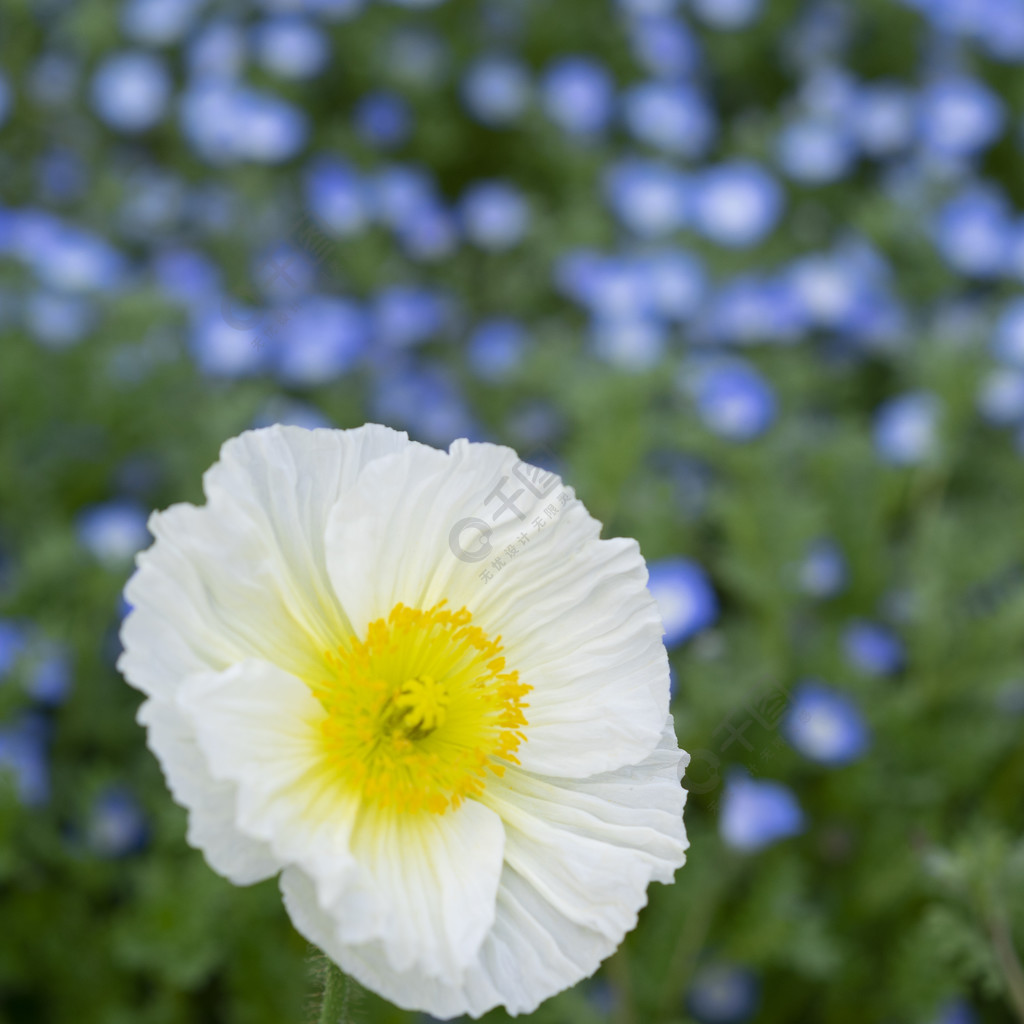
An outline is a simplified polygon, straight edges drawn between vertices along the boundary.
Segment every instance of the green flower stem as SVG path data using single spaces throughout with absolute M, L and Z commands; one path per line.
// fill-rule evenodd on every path
M 350 1024 L 350 1011 L 352 983 L 336 964 L 327 959 L 321 1010 L 318 1020 L 320 1024 Z

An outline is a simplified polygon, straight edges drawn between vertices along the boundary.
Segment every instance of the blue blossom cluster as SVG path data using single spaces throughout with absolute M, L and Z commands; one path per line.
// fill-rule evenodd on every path
M 13 782 L 18 799 L 29 806 L 47 803 L 50 793 L 49 750 L 52 712 L 67 699 L 72 683 L 72 665 L 69 652 L 64 645 L 48 637 L 34 623 L 0 618 L 0 688 L 20 684 L 29 702 L 14 720 L 0 724 L 0 771 L 4 770 Z

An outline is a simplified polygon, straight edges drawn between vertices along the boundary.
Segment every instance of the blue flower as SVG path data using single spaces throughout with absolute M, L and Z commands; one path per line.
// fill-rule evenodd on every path
M 10 774 L 13 778 L 16 794 L 21 803 L 27 806 L 40 806 L 48 801 L 50 794 L 50 775 L 48 753 L 48 733 L 45 721 L 36 714 L 26 714 L 11 724 L 0 727 L 0 776 Z
M 672 14 L 679 6 L 681 0 L 616 0 L 616 4 L 622 13 L 630 17 L 648 17 Z
M 938 430 L 941 407 L 936 396 L 926 392 L 912 392 L 890 399 L 876 411 L 873 430 L 875 449 L 882 460 L 897 466 L 913 466 L 928 461 L 936 454 L 938 447 Z
M 351 20 L 361 13 L 366 7 L 368 0 L 304 0 L 305 9 L 312 14 L 318 15 L 330 20 L 338 21 Z M 288 9 L 294 6 L 293 0 L 285 0 L 283 6 Z
M 757 19 L 761 12 L 763 0 L 692 0 L 692 10 L 706 25 L 719 30 L 735 31 L 748 27 Z
M 702 263 L 695 255 L 679 249 L 663 249 L 648 254 L 640 258 L 635 265 L 638 274 L 643 302 L 657 315 L 667 320 L 685 323 L 694 317 L 703 303 L 708 285 L 707 276 Z
M 795 749 L 809 759 L 829 766 L 841 766 L 857 760 L 867 749 L 870 739 L 867 726 L 857 706 L 846 696 L 817 682 L 807 682 L 798 687 L 782 725 L 785 736 Z
M 506 250 L 515 246 L 521 241 L 529 225 L 530 217 L 529 207 L 522 193 L 514 186 L 498 181 L 488 181 L 475 184 L 466 190 L 459 204 L 460 218 L 466 237 L 480 248 L 497 251 Z
M 827 61 L 813 66 L 801 83 L 799 94 L 800 106 L 808 117 L 840 125 L 851 121 L 855 113 L 859 85 L 858 81 L 847 69 L 839 65 Z
M 873 250 L 865 246 L 849 247 L 834 253 L 809 255 L 793 262 L 786 275 L 787 281 L 800 305 L 802 314 L 810 325 L 828 330 L 846 333 L 857 332 L 865 320 L 888 300 L 887 290 L 889 269 Z
M 825 184 L 838 181 L 850 173 L 856 158 L 856 151 L 853 141 L 843 126 L 821 118 L 808 118 L 790 122 L 782 131 L 777 142 L 777 153 L 779 165 L 792 180 L 809 185 Z
M 368 94 L 360 99 L 356 106 L 355 113 L 356 128 L 362 138 L 372 146 L 382 149 L 393 149 L 403 144 L 408 138 L 411 130 L 412 120 L 409 108 L 405 100 L 398 94 L 387 91 L 377 91 Z
M 233 115 L 238 118 L 234 138 L 234 151 L 240 159 L 258 163 L 279 164 L 297 155 L 305 145 L 309 132 L 308 117 L 300 109 L 272 94 L 246 88 L 238 91 L 234 96 Z
M 1024 368 L 1024 299 L 1015 299 L 1006 306 L 998 319 L 992 341 L 991 348 L 997 359 L 1014 366 Z
M 372 181 L 372 202 L 376 216 L 386 224 L 398 228 L 425 208 L 435 208 L 440 202 L 433 179 L 421 168 L 409 165 L 389 165 L 380 170 Z
M 366 185 L 356 169 L 334 157 L 321 156 L 314 159 L 307 168 L 304 176 L 305 200 L 308 209 L 324 229 L 335 235 L 344 237 L 358 233 L 365 227 L 371 215 L 371 199 Z
M 879 158 L 888 157 L 908 149 L 913 142 L 917 118 L 916 97 L 910 89 L 896 83 L 880 82 L 866 85 L 858 92 L 853 117 L 853 131 L 864 153 L 869 156 Z
M 28 807 L 39 807 L 50 799 L 50 770 L 48 754 L 48 737 L 45 723 L 35 715 L 27 715 L 11 724 L 0 727 L 0 777 L 8 773 L 13 777 L 14 791 L 18 800 Z
M 11 107 L 11 99 L 12 93 L 5 77 L 0 73 L 0 128 L 5 123 Z
M 308 118 L 302 111 L 275 95 L 228 82 L 206 80 L 186 91 L 181 102 L 181 127 L 187 140 L 200 157 L 212 164 L 228 164 L 242 162 L 277 164 L 295 157 L 306 144 L 309 132 Z
M 716 129 L 715 117 L 704 96 L 694 86 L 687 83 L 665 83 L 658 81 L 642 83 L 629 89 L 622 98 L 624 120 L 629 131 L 635 139 L 672 154 L 690 158 L 702 157 L 712 143 Z
M 25 650 L 29 639 L 29 632 L 26 626 L 15 620 L 0 618 L 0 681 L 9 675 Z
M 100 561 L 114 565 L 127 562 L 138 552 L 149 545 L 151 540 L 146 524 L 148 516 L 147 511 L 135 502 L 124 500 L 115 500 L 90 506 L 80 513 L 77 520 L 77 532 L 79 541 L 88 552 Z
M 770 427 L 776 417 L 777 403 L 774 391 L 769 383 L 751 365 L 729 360 L 698 369 L 693 384 L 698 415 L 702 423 L 715 434 L 730 441 L 747 441 L 758 437 Z
M 602 360 L 618 368 L 634 372 L 649 370 L 662 361 L 667 345 L 667 333 L 663 324 L 648 317 L 599 317 L 591 325 L 591 337 L 594 353 Z
M 740 1024 L 753 1016 L 757 1009 L 759 997 L 758 977 L 749 969 L 738 965 L 721 962 L 704 964 L 695 971 L 687 991 L 686 1002 L 690 1013 L 702 1024 Z
M 941 1005 L 931 1023 L 932 1024 L 977 1024 L 978 1018 L 977 1014 L 972 1007 L 966 1000 L 958 998 L 949 1000 Z
M 332 428 L 336 425 L 323 413 L 315 407 L 306 403 L 278 396 L 274 396 L 265 403 L 252 421 L 253 430 L 277 424 L 298 426 L 308 430 L 323 428 Z
M 843 645 L 847 659 L 857 668 L 867 674 L 875 676 L 886 676 L 896 673 L 903 667 L 905 656 L 903 643 L 892 631 L 877 623 L 859 620 L 849 624 L 843 635 Z
M 353 368 L 368 351 L 371 338 L 371 324 L 368 315 L 352 302 L 332 297 L 313 296 L 302 301 L 297 310 L 286 312 L 286 322 L 281 326 L 276 345 L 276 369 L 281 378 L 290 383 L 311 386 L 326 383 Z
M 220 270 L 204 253 L 192 249 L 171 247 L 158 250 L 154 256 L 152 270 L 156 283 L 167 299 L 189 307 L 209 304 L 220 292 Z
M 1024 221 L 1018 220 L 1011 228 L 1009 235 L 1006 257 L 1007 261 L 1005 270 L 1007 275 L 1018 281 L 1024 280 Z
M 996 426 L 1014 426 L 1024 424 L 1024 369 L 1017 367 L 997 367 L 985 375 L 981 382 L 977 402 L 978 409 L 983 419 Z
M 120 21 L 122 30 L 127 37 L 138 43 L 151 46 L 165 46 L 180 42 L 192 27 L 205 0 L 128 0 L 122 7 Z
M 732 848 L 747 853 L 756 852 L 778 841 L 800 834 L 804 829 L 804 815 L 792 791 L 782 783 L 749 779 L 740 773 L 733 773 L 727 778 L 719 817 L 719 832 L 723 841 Z
M 224 297 L 212 306 L 200 308 L 193 317 L 188 342 L 191 353 L 201 372 L 212 377 L 238 378 L 255 374 L 265 369 L 266 358 L 262 332 L 268 326 L 266 313 L 235 302 L 228 297 Z
M 76 344 L 84 339 L 92 330 L 96 321 L 96 311 L 92 303 L 85 297 L 47 290 L 36 290 L 26 298 L 24 314 L 26 326 L 37 342 L 47 348 L 62 349 Z
M 636 60 L 651 74 L 659 77 L 676 79 L 696 72 L 700 63 L 700 50 L 694 35 L 686 24 L 676 17 L 657 15 L 634 17 L 629 24 L 630 39 Z
M 422 261 L 435 261 L 446 257 L 455 251 L 459 244 L 459 236 L 454 215 L 439 202 L 430 202 L 413 208 L 396 227 L 396 233 L 405 251 L 411 258 Z
M 642 238 L 659 238 L 673 233 L 686 224 L 689 217 L 691 201 L 689 184 L 686 177 L 669 165 L 658 161 L 629 158 L 612 165 L 605 177 L 605 188 L 611 210 L 625 227 Z
M 972 187 L 949 200 L 939 212 L 934 228 L 937 246 L 945 261 L 959 273 L 978 278 L 990 278 L 999 276 L 1005 272 L 1012 241 L 1013 226 L 1010 219 L 1010 211 L 1004 196 L 994 190 Z
M 307 79 L 315 77 L 325 69 L 330 56 L 330 42 L 322 29 L 304 18 L 289 16 L 280 16 L 266 19 L 253 29 L 254 48 L 257 59 L 267 71 L 283 78 L 292 79 Z
M 756 163 L 735 162 L 720 165 L 705 172 L 698 180 L 693 212 L 695 227 L 710 240 L 720 245 L 737 248 L 755 245 L 768 236 L 775 227 L 782 212 L 783 200 L 782 190 L 775 179 Z
M 989 0 L 978 5 L 980 18 L 976 29 L 976 33 L 987 52 L 996 59 L 1016 63 L 1024 61 L 1024 6 L 1018 2 L 1004 2 L 1004 0 Z
M 479 122 L 492 127 L 506 126 L 518 120 L 524 112 L 530 96 L 531 82 L 528 70 L 519 60 L 501 55 L 489 55 L 478 59 L 469 68 L 463 77 L 461 95 L 467 109 Z
M 991 145 L 1003 133 L 1006 117 L 1004 105 L 1000 98 L 978 80 L 964 76 L 950 76 L 933 81 L 921 92 L 920 109 L 920 138 L 925 147 L 940 157 L 972 156 Z
M 258 290 L 262 298 L 280 303 L 296 299 L 309 293 L 315 284 L 317 273 L 317 266 L 312 255 L 302 248 L 288 241 L 278 241 L 262 251 L 251 261 L 250 270 L 251 281 Z
M 247 52 L 246 34 L 238 23 L 224 19 L 216 19 L 205 24 L 200 31 L 191 38 L 185 50 L 185 57 L 190 77 L 197 80 L 221 79 L 229 82 L 239 77 L 243 70 Z
M 476 428 L 458 388 L 446 372 L 436 367 L 422 367 L 412 364 L 395 370 L 390 368 L 376 380 L 372 404 L 373 413 L 379 422 L 399 425 L 407 429 L 416 437 L 430 444 L 447 446 L 453 439 L 460 437 L 473 438 L 476 434 Z
M 24 237 L 24 258 L 40 281 L 54 289 L 67 292 L 111 291 L 121 284 L 126 272 L 126 262 L 120 252 L 104 239 L 88 231 L 52 222 L 48 225 L 28 225 L 27 218 L 24 222 L 28 228 Z
M 525 328 L 519 321 L 504 318 L 484 321 L 477 326 L 469 338 L 467 356 L 470 367 L 481 378 L 491 381 L 499 381 L 517 369 L 521 363 L 528 338 Z
M 50 706 L 60 705 L 66 698 L 72 686 L 72 665 L 69 652 L 63 645 L 52 641 L 45 640 L 35 644 L 32 652 L 27 680 L 27 692 L 34 701 Z
M 573 56 L 559 59 L 548 68 L 542 79 L 542 102 L 547 115 L 568 134 L 585 138 L 602 133 L 611 118 L 614 99 L 614 84 L 610 75 L 603 65 L 590 58 Z
M 847 561 L 840 547 L 833 540 L 821 539 L 813 543 L 809 548 L 799 568 L 799 582 L 802 591 L 810 596 L 821 599 L 831 598 L 839 594 L 846 588 L 848 581 L 848 566 Z
M 598 318 L 609 319 L 635 319 L 653 311 L 652 297 L 644 279 L 640 263 L 631 259 L 614 256 L 608 257 L 585 250 L 575 250 L 567 253 L 562 257 L 556 269 L 556 278 L 560 289 Z
M 650 563 L 648 586 L 658 606 L 664 628 L 664 643 L 669 650 L 678 646 L 698 633 L 712 626 L 718 620 L 719 610 L 716 595 L 703 569 L 697 563 L 681 558 L 669 558 Z
M 99 793 L 92 804 L 85 830 L 87 843 L 94 853 L 105 858 L 117 859 L 136 853 L 146 845 L 149 835 L 149 825 L 137 798 L 127 786 L 116 785 L 108 787 Z
M 701 326 L 710 340 L 741 345 L 757 343 L 789 343 L 799 340 L 808 327 L 806 313 L 795 290 L 789 282 L 745 276 L 730 280 L 714 297 Z
M 164 117 L 172 92 L 172 81 L 165 62 L 157 56 L 143 52 L 123 52 L 105 58 L 93 77 L 91 87 L 92 104 L 99 118 L 115 130 L 127 133 L 139 133 L 152 128 Z
M 374 300 L 372 312 L 375 338 L 383 345 L 394 348 L 412 347 L 426 342 L 441 332 L 449 322 L 450 304 L 448 298 L 440 293 L 429 289 L 409 286 L 392 286 L 381 291 Z

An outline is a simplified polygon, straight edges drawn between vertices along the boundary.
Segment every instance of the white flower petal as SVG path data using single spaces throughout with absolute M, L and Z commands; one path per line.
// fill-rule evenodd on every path
M 247 885 L 275 875 L 282 866 L 266 844 L 241 834 L 234 824 L 236 793 L 233 784 L 213 780 L 198 748 L 192 727 L 173 704 L 152 697 L 140 707 L 137 720 L 148 728 L 148 745 L 160 762 L 169 788 L 177 803 L 189 810 L 187 840 L 190 845 L 202 851 L 213 870 L 238 885 Z
M 364 906 L 378 910 L 376 927 L 355 936 L 350 915 L 356 907 L 353 899 L 343 899 L 326 906 L 315 877 L 296 867 L 282 873 L 281 888 L 295 927 L 358 977 L 361 963 L 371 961 L 386 977 L 408 975 L 433 979 L 440 985 L 454 985 L 473 961 L 494 922 L 496 896 L 502 869 L 504 833 L 498 816 L 475 801 L 466 801 L 461 807 L 442 816 L 427 813 L 404 818 L 397 814 L 371 816 L 360 829 L 353 846 L 363 875 L 360 894 Z M 413 1006 L 397 997 L 399 1005 Z
M 170 695 L 184 676 L 194 671 L 218 670 L 247 657 L 262 657 L 300 674 L 313 668 L 315 655 L 336 645 L 349 629 L 327 576 L 324 553 L 324 526 L 329 510 L 366 464 L 409 444 L 405 435 L 373 425 L 347 432 L 277 426 L 245 433 L 223 445 L 221 459 L 203 478 L 208 503 L 200 508 L 182 503 L 150 518 L 149 527 L 157 542 L 137 559 L 138 569 L 125 590 L 132 609 L 122 628 L 123 653 L 118 665 L 131 683 L 148 694 Z
M 193 730 L 199 751 L 215 781 L 232 784 L 237 795 L 233 818 L 237 830 L 247 837 L 267 843 L 281 865 L 298 861 L 330 867 L 332 884 L 340 891 L 355 868 L 349 842 L 358 809 L 358 799 L 348 795 L 326 764 L 319 727 L 327 714 L 303 681 L 267 662 L 246 660 L 220 673 L 197 673 L 187 678 L 179 690 L 176 703 Z
M 409 815 L 363 808 L 326 764 L 318 727 L 327 714 L 302 681 L 266 663 L 251 660 L 220 673 L 191 676 L 180 691 L 179 703 L 195 728 L 199 746 L 215 779 L 233 782 L 237 788 L 237 827 L 245 835 L 265 841 L 279 859 L 311 880 L 319 908 L 333 919 L 337 939 L 348 943 L 374 943 L 395 970 L 415 968 L 438 977 L 456 978 L 477 951 L 493 921 L 495 897 L 502 864 L 504 836 L 498 815 L 471 801 L 444 817 L 428 813 Z
M 477 624 L 493 638 L 501 636 L 508 662 L 534 690 L 527 696 L 528 741 L 516 752 L 524 767 L 541 773 L 578 778 L 640 760 L 656 746 L 668 708 L 668 666 L 656 604 L 646 589 L 647 569 L 633 540 L 599 540 L 600 526 L 560 483 L 542 497 L 516 476 L 526 471 L 513 451 L 491 445 L 455 442 L 449 454 L 415 444 L 368 466 L 334 509 L 326 526 L 328 567 L 338 596 L 357 634 L 400 602 L 423 609 L 445 599 L 453 609 L 465 604 Z M 480 576 L 484 563 L 457 558 L 461 522 L 472 520 L 491 522 L 499 504 L 491 493 L 504 477 L 503 493 L 515 499 L 524 520 L 509 510 L 494 523 L 490 542 L 494 556 L 517 542 L 521 551 L 485 582 Z M 544 510 L 562 490 L 572 499 L 550 516 Z M 516 541 L 524 531 L 534 535 L 527 543 Z
M 446 1018 L 467 1012 L 476 1018 L 500 1003 L 514 1014 L 531 1012 L 541 1001 L 587 977 L 615 950 L 645 904 L 648 881 L 671 881 L 674 870 L 684 862 L 687 843 L 681 815 L 686 794 L 678 783 L 688 755 L 678 750 L 672 720 L 667 721 L 657 748 L 644 762 L 583 781 L 531 777 L 520 772 L 496 801 L 490 788 L 484 798 L 516 820 L 506 819 L 506 865 L 502 873 L 495 921 L 475 960 L 455 985 L 414 970 L 395 971 L 374 946 L 350 946 L 338 941 L 330 917 L 318 906 L 311 882 L 289 870 L 282 875 L 282 890 L 295 926 L 360 982 L 400 1006 Z

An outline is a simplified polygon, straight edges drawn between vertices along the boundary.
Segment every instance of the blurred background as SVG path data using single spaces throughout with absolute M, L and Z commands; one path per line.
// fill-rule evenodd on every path
M 270 422 L 347 427 L 378 420 L 437 446 L 460 436 L 497 441 L 564 475 L 610 535 L 638 537 L 666 623 L 679 740 L 689 751 L 691 858 L 673 887 L 654 886 L 638 928 L 596 976 L 538 1009 L 541 1022 L 862 1022 L 946 1024 L 1024 1020 L 1024 742 L 1024 0 L 0 0 L 0 1020 L 14 1024 L 273 1024 L 306 1020 L 314 986 L 306 943 L 292 931 L 273 882 L 236 890 L 185 844 L 185 814 L 172 803 L 134 715 L 141 698 L 115 672 L 123 587 L 153 508 L 202 499 L 201 475 L 227 437 Z M 350 1024 L 416 1020 L 367 995 Z

